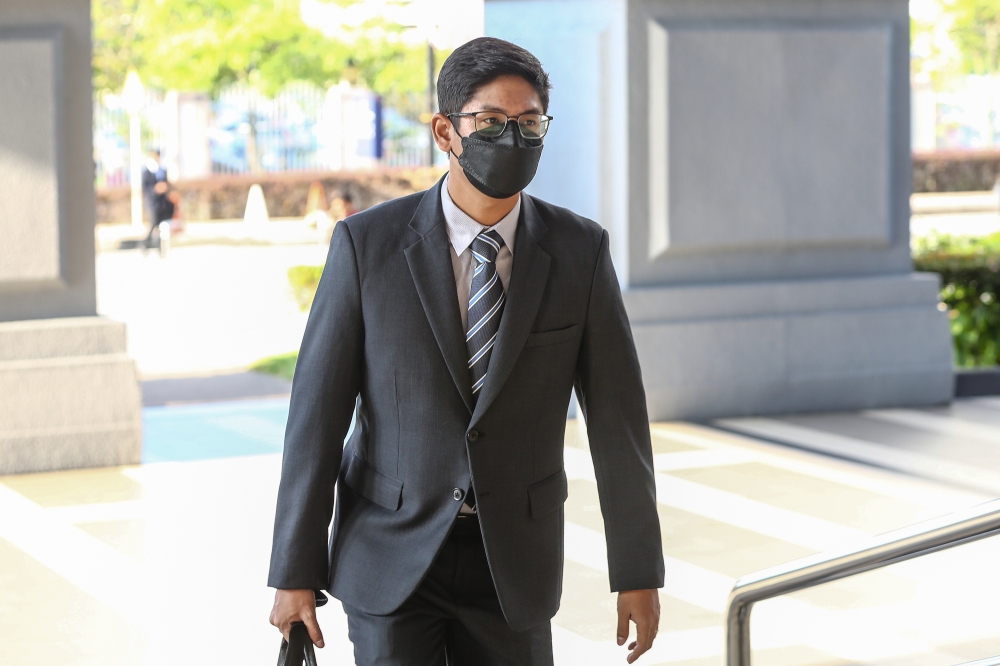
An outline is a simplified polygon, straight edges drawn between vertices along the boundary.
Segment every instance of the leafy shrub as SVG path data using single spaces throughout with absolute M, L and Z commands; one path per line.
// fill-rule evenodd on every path
M 288 380 L 292 380 L 296 364 L 298 352 L 292 352 L 286 354 L 278 355 L 259 360 L 251 365 L 249 369 L 262 373 L 274 375 Z
M 308 310 L 312 304 L 324 266 L 316 266 L 301 265 L 288 268 L 288 277 L 295 299 L 302 310 Z
M 914 251 L 914 262 L 916 270 L 940 273 L 942 280 L 941 299 L 948 309 L 953 340 L 955 364 L 964 367 L 996 365 L 1000 362 L 1000 303 L 996 300 L 1000 292 L 1000 233 L 984 237 L 933 236 L 916 240 Z

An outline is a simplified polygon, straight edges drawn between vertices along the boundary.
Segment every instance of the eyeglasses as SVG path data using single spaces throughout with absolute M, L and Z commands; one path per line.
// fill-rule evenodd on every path
M 544 114 L 530 113 L 523 114 L 517 117 L 509 117 L 503 113 L 490 111 L 480 111 L 482 112 L 458 113 L 447 114 L 448 118 L 463 117 L 474 117 L 475 131 L 487 138 L 495 138 L 503 134 L 509 120 L 515 120 L 522 136 L 526 139 L 542 139 L 547 132 L 550 122 L 553 118 Z

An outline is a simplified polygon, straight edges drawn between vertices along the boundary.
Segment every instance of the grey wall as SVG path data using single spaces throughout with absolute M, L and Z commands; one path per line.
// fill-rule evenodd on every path
M 551 112 L 555 117 L 539 172 L 528 192 L 596 219 L 616 236 L 616 265 L 625 286 L 899 273 L 911 271 L 908 243 L 910 174 L 908 92 L 908 12 L 904 0 L 749 1 L 487 0 L 487 34 L 512 39 L 537 54 L 553 77 Z
M 729 280 L 758 280 L 900 273 L 911 271 L 908 225 L 910 192 L 908 6 L 905 0 L 702 1 L 628 3 L 630 101 L 632 135 L 629 158 L 631 231 L 629 285 L 643 285 Z
M 610 2 L 606 0 L 492 0 L 486 3 L 486 34 L 511 39 L 534 53 L 549 71 L 553 84 L 549 112 L 554 118 L 536 177 L 526 191 L 553 203 L 568 207 L 612 230 L 612 251 L 620 276 L 627 270 L 628 206 L 628 148 L 632 139 L 628 124 L 628 99 L 629 81 L 625 71 L 626 54 L 624 2 Z
M 90 6 L 88 0 L 5 0 L 0 5 L 0 239 L 0 321 L 92 315 L 96 312 L 94 265 L 94 204 L 92 138 Z

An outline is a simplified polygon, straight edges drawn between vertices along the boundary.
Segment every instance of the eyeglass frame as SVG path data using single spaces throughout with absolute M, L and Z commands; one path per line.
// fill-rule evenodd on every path
M 475 112 L 463 112 L 444 114 L 450 119 L 457 117 L 474 117 L 482 113 L 494 113 L 498 115 L 504 115 L 506 119 L 504 126 L 500 133 L 501 135 L 506 129 L 506 127 L 510 120 L 515 120 L 517 125 L 518 131 L 524 139 L 531 140 L 541 140 L 547 135 L 548 129 L 548 124 L 544 133 L 539 137 L 525 137 L 519 123 L 520 117 L 527 115 L 537 115 L 544 119 L 549 123 L 555 118 L 546 114 L 531 112 L 523 113 L 518 116 L 514 117 L 509 116 L 503 112 L 486 110 L 483 110 Z

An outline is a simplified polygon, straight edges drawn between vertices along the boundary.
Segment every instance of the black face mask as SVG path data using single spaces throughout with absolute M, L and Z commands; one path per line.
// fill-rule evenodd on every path
M 509 122 L 500 137 L 485 140 L 478 131 L 461 140 L 463 151 L 458 160 L 470 182 L 482 193 L 492 198 L 503 199 L 511 197 L 523 190 L 532 180 L 536 172 L 543 147 L 541 139 L 529 140 L 522 136 L 516 122 Z

